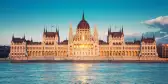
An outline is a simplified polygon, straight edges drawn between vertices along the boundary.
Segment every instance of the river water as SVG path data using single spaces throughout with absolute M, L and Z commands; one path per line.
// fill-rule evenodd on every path
M 168 63 L 0 63 L 0 84 L 168 84 Z

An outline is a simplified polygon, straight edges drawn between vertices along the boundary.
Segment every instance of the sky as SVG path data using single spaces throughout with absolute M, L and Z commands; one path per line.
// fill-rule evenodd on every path
M 44 28 L 44 26 L 47 26 L 48 31 L 56 31 L 56 26 L 59 26 L 60 36 L 61 40 L 65 40 L 68 35 L 69 27 L 72 23 L 73 31 L 75 32 L 78 24 L 82 18 L 83 10 L 85 14 L 85 18 L 89 24 L 91 28 L 92 32 L 95 24 L 99 32 L 99 38 L 105 40 L 108 29 L 111 25 L 112 31 L 119 31 L 123 24 L 126 40 L 130 40 L 134 38 L 140 38 L 142 34 L 151 36 L 152 32 L 156 34 L 156 39 L 160 42 L 168 42 L 167 38 L 168 30 L 168 0 L 0 0 L 0 45 L 9 45 L 11 41 L 13 33 L 15 37 L 23 37 L 25 33 L 26 39 L 31 39 L 31 38 L 35 41 L 41 41 Z

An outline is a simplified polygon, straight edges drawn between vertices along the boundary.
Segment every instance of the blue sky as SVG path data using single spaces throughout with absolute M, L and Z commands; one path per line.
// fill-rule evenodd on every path
M 42 39 L 42 33 L 45 25 L 47 26 L 49 31 L 55 31 L 55 28 L 51 28 L 52 25 L 58 25 L 59 27 L 60 32 L 61 40 L 65 39 L 67 37 L 70 23 L 71 23 L 73 27 L 73 31 L 76 31 L 77 24 L 78 24 L 82 17 L 83 10 L 85 13 L 85 17 L 88 22 L 89 23 L 92 30 L 93 30 L 94 25 L 97 25 L 99 33 L 101 39 L 104 39 L 105 37 L 104 33 L 106 33 L 108 29 L 109 25 L 111 25 L 113 31 L 115 31 L 119 30 L 122 25 L 124 26 L 124 31 L 126 35 L 134 37 L 136 35 L 147 32 L 156 32 L 160 30 L 160 28 L 149 28 L 146 24 L 145 26 L 142 22 L 159 17 L 160 16 L 167 16 L 168 14 L 168 1 L 166 0 L 82 0 L 84 1 L 78 0 L 0 0 L 0 44 L 10 44 L 11 39 L 13 34 L 18 37 L 22 37 L 25 33 L 27 39 L 33 38 L 33 40 L 37 41 L 41 41 Z M 115 26 L 117 27 L 115 30 Z

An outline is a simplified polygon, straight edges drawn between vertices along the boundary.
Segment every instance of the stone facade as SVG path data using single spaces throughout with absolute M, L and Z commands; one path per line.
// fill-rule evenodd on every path
M 157 59 L 158 57 L 155 38 L 154 36 L 151 38 L 146 38 L 142 36 L 141 40 L 136 40 L 133 42 L 125 42 L 124 39 L 124 35 L 123 26 L 119 32 L 112 32 L 111 29 L 112 28 L 108 29 L 107 42 L 98 39 L 98 31 L 96 25 L 93 30 L 93 35 L 91 32 L 90 27 L 85 18 L 83 13 L 82 19 L 79 23 L 75 34 L 74 35 L 72 27 L 70 24 L 69 32 L 69 36 L 68 40 L 65 40 L 61 42 L 60 41 L 59 28 L 58 30 L 57 28 L 55 32 L 48 32 L 45 28 L 43 34 L 42 42 L 35 42 L 32 40 L 27 40 L 26 41 L 25 36 L 21 38 L 12 37 L 10 53 L 10 59 L 15 60 L 48 60 L 58 60 L 67 59 L 74 60 L 72 59 L 78 60 L 82 60 L 80 59 L 87 60 L 126 60 L 153 59 L 153 58 Z

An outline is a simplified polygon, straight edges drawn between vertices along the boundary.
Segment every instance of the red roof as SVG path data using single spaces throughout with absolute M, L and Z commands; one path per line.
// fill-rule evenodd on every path
M 44 35 L 45 33 L 46 37 L 54 37 L 59 34 L 57 33 L 59 32 L 45 32 Z
M 26 39 L 26 43 L 31 43 L 33 41 L 27 40 Z
M 29 45 L 41 45 L 41 42 L 33 42 L 29 40 L 28 40 L 25 42 Z
M 135 43 L 133 44 L 138 44 L 142 43 L 138 40 L 133 42 Z
M 60 44 L 64 44 L 62 45 L 66 44 L 67 45 L 68 44 L 68 40 L 65 40 L 59 43 Z
M 124 34 L 121 32 L 112 32 L 110 33 L 112 37 L 120 37 Z
M 77 27 L 79 29 L 89 29 L 90 27 L 88 23 L 86 22 L 88 21 L 82 20 L 81 20 Z
M 142 42 L 147 43 L 151 43 L 155 42 L 155 39 L 153 38 L 144 38 L 143 37 Z
M 25 39 L 23 38 L 12 38 L 12 41 L 15 43 L 21 43 L 25 41 Z
M 133 41 L 135 42 L 125 42 L 126 45 L 140 45 L 141 42 L 138 40 Z
M 108 45 L 108 43 L 102 40 L 99 40 L 99 44 L 104 45 Z

